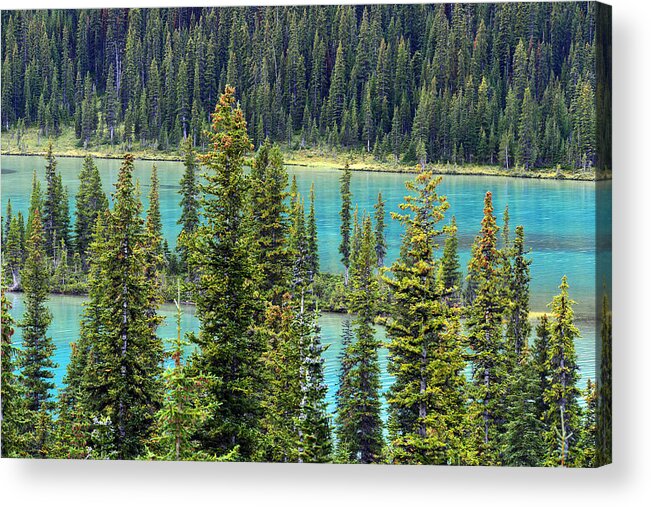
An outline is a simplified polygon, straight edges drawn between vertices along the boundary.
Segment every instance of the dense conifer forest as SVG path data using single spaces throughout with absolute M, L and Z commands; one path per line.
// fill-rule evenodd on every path
M 209 151 L 200 157 L 186 140 L 185 172 L 181 181 L 182 228 L 175 253 L 163 242 L 157 168 L 152 166 L 148 208 L 144 211 L 133 175 L 133 155 L 125 154 L 109 207 L 92 157 L 86 157 L 81 171 L 74 235 L 51 143 L 47 152 L 45 189 L 35 178 L 27 221 L 8 207 L 3 228 L 3 272 L 5 287 L 24 292 L 25 312 L 15 323 L 2 290 L 2 454 L 11 457 L 196 460 L 541 466 L 594 466 L 610 462 L 610 328 L 608 301 L 604 299 L 600 378 L 581 390 L 574 342 L 578 335 L 566 276 L 547 314 L 540 319 L 532 342 L 529 315 L 529 257 L 522 225 L 511 235 L 508 207 L 498 225 L 490 191 L 485 194 L 484 210 L 464 280 L 459 263 L 457 229 L 447 198 L 436 191 L 441 179 L 423 168 L 408 182 L 401 212 L 390 215 L 405 226 L 400 257 L 385 267 L 385 214 L 381 193 L 372 216 L 353 210 L 349 167 L 341 173 L 341 259 L 346 274 L 334 279 L 350 317 L 342 330 L 343 349 L 334 420 L 328 413 L 319 320 L 322 293 L 314 203 L 314 185 L 307 200 L 297 191 L 295 178 L 290 185 L 280 149 L 267 139 L 255 153 L 251 174 L 244 173 L 244 157 L 254 148 L 232 86 L 225 89 L 212 116 Z M 47 332 L 53 317 L 46 304 L 50 292 L 68 281 L 88 295 L 62 387 L 54 398 L 54 345 Z M 159 311 L 171 284 L 176 286 L 177 339 L 166 345 L 156 334 L 162 320 Z M 378 350 L 389 348 L 389 371 L 395 378 L 386 396 L 389 418 L 383 418 Z M 181 303 L 196 303 L 200 332 L 181 335 Z M 23 329 L 21 349 L 11 342 L 15 325 Z M 375 323 L 386 325 L 388 344 L 377 338 Z M 195 344 L 188 356 L 186 344 Z
M 212 108 L 226 85 L 235 86 L 253 144 L 258 148 L 266 138 L 294 150 L 314 148 L 372 153 L 375 159 L 414 163 L 485 164 L 525 170 L 540 167 L 590 171 L 597 162 L 596 129 L 596 4 L 580 3 L 528 3 L 269 7 L 3 11 L 2 16 L 2 131 L 19 151 L 26 131 L 36 129 L 39 138 L 54 138 L 72 129 L 80 147 L 111 145 L 128 151 L 135 147 L 166 151 L 177 148 L 188 136 L 194 145 L 205 149 Z
M 595 164 L 595 29 L 592 3 L 411 5 L 2 12 L 2 130 L 15 139 L 32 127 L 43 137 L 45 180 L 33 175 L 29 209 L 25 215 L 8 204 L 2 216 L 2 383 L 2 457 L 30 458 L 175 460 L 595 467 L 611 462 L 611 318 L 608 298 L 603 300 L 598 376 L 581 389 L 571 275 L 562 277 L 546 314 L 530 319 L 531 254 L 524 226 L 512 223 L 508 207 L 496 211 L 491 191 L 484 192 L 468 265 L 461 265 L 456 214 L 427 162 L 502 164 L 526 169 L 554 165 L 591 172 Z M 283 159 L 287 143 L 293 149 L 323 145 L 400 159 L 414 168 L 398 210 L 387 212 L 381 191 L 371 210 L 358 210 L 348 163 L 339 173 L 339 255 L 343 274 L 324 272 L 320 263 L 315 184 L 302 196 Z M 147 183 L 134 177 L 134 145 L 179 150 L 185 167 L 179 185 L 181 231 L 174 246 L 163 237 L 159 172 L 153 163 Z M 57 165 L 56 142 L 70 128 L 84 150 L 99 143 L 120 145 L 125 151 L 114 188 L 106 196 L 94 156 L 84 157 L 73 208 Z M 54 384 L 55 359 L 48 300 L 53 292 L 86 296 L 62 386 Z M 345 312 L 334 415 L 328 412 L 321 319 L 325 310 Z M 160 338 L 163 302 L 176 304 L 176 334 L 169 344 Z M 396 260 L 388 262 L 387 222 L 402 224 L 401 246 Z M 195 306 L 199 331 L 182 333 L 182 306 Z M 392 384 L 382 393 L 379 355 L 386 347 Z M 24 313 L 14 316 L 7 292 L 22 292 Z

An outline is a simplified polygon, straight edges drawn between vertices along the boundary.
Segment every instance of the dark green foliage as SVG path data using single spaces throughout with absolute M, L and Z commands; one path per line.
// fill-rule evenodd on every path
M 25 311 L 18 325 L 22 328 L 23 346 L 20 363 L 20 383 L 25 394 L 30 419 L 25 432 L 29 433 L 27 451 L 30 456 L 46 457 L 51 423 L 49 411 L 51 407 L 51 391 L 55 386 L 52 380 L 54 376 L 53 369 L 57 366 L 52 359 L 55 349 L 52 339 L 46 335 L 53 316 L 46 305 L 49 291 L 49 277 L 48 262 L 45 252 L 44 234 L 40 218 L 40 212 L 36 211 L 32 222 L 31 235 L 27 243 L 27 256 L 22 273 L 21 281 L 25 297 Z
M 579 376 L 574 341 L 580 336 L 575 324 L 572 306 L 574 302 L 569 297 L 567 278 L 564 276 L 559 287 L 561 293 L 554 297 L 551 305 L 553 318 L 545 366 L 548 373 L 548 383 L 543 394 L 543 399 L 548 407 L 544 417 L 546 428 L 544 435 L 546 444 L 545 463 L 549 466 L 570 466 L 580 464 L 582 459 L 580 443 L 581 439 L 581 409 L 578 403 L 581 394 L 577 384 Z
M 181 260 L 185 266 L 187 263 L 187 253 L 185 244 L 196 230 L 199 224 L 199 188 L 197 178 L 197 165 L 196 154 L 189 139 L 183 143 L 183 148 L 185 155 L 184 162 L 185 170 L 180 182 L 181 189 L 178 191 L 181 195 L 181 200 L 180 205 L 182 210 L 180 219 L 178 223 L 183 226 L 178 241 L 178 248 L 181 254 Z
M 76 206 L 75 213 L 76 217 L 74 229 L 75 233 L 75 248 L 85 266 L 87 266 L 87 251 L 89 247 L 97 218 L 97 217 L 108 209 L 108 200 L 102 189 L 99 171 L 92 157 L 89 155 L 85 157 L 79 176 L 80 184 L 78 193 L 76 197 Z
M 438 239 L 446 230 L 436 228 L 449 206 L 447 199 L 436 192 L 440 179 L 433 176 L 431 172 L 420 172 L 414 181 L 407 182 L 406 187 L 409 193 L 400 207 L 406 214 L 394 214 L 406 227 L 400 258 L 391 267 L 391 277 L 383 277 L 391 290 L 394 302 L 387 325 L 390 357 L 388 369 L 396 378 L 387 397 L 389 405 L 389 425 L 391 461 L 396 463 L 429 464 L 469 464 L 474 462 L 473 451 L 464 444 L 465 420 L 464 363 L 458 313 L 445 304 L 443 290 L 437 279 L 438 263 L 434 256 Z
M 310 204 L 306 227 L 308 258 L 308 276 L 311 284 L 319 273 L 320 268 L 319 264 L 318 241 L 318 234 L 316 222 L 315 199 L 314 183 L 312 183 L 310 189 Z
M 504 415 L 503 399 L 506 387 L 505 383 L 506 367 L 504 353 L 502 318 L 506 304 L 501 288 L 502 283 L 499 276 L 499 254 L 497 248 L 497 235 L 498 229 L 493 212 L 492 194 L 487 191 L 484 202 L 484 215 L 480 232 L 476 239 L 470 265 L 476 276 L 476 294 L 471 306 L 467 307 L 466 325 L 471 355 L 473 387 L 471 391 L 472 409 L 478 415 L 474 423 L 481 426 L 481 440 L 479 444 L 480 462 L 486 465 L 499 463 L 498 440 L 503 429 Z
M 204 375 L 193 375 L 188 366 L 183 361 L 183 349 L 188 343 L 181 336 L 180 286 L 177 291 L 176 310 L 177 335 L 170 355 L 174 364 L 163 373 L 163 386 L 164 397 L 160 408 L 156 414 L 153 433 L 147 458 L 161 460 L 192 460 L 211 459 L 211 456 L 201 452 L 198 443 L 193 438 L 197 429 L 214 409 L 213 405 L 218 402 L 207 402 L 202 395 L 207 384 L 215 380 Z
M 256 154 L 251 173 L 251 201 L 250 205 L 255 245 L 256 266 L 259 272 L 260 288 L 268 301 L 279 304 L 284 291 L 288 289 L 290 260 L 287 242 L 288 224 L 286 200 L 288 177 L 279 148 L 272 145 L 267 139 Z
M 341 259 L 345 269 L 345 276 L 344 280 L 346 287 L 348 284 L 348 276 L 350 263 L 351 247 L 351 220 L 352 216 L 350 183 L 351 179 L 351 170 L 347 161 L 343 173 L 340 178 L 340 183 L 341 209 L 339 214 L 341 221 L 340 229 L 341 235 L 341 242 L 339 247 L 339 251 L 341 255 Z
M 342 359 L 342 374 L 337 413 L 338 456 L 345 462 L 373 463 L 381 461 L 384 447 L 380 409 L 380 370 L 378 360 L 379 341 L 375 336 L 373 324 L 377 308 L 379 285 L 375 272 L 377 261 L 375 251 L 375 237 L 370 217 L 365 216 L 361 227 L 357 232 L 360 238 L 354 238 L 353 243 L 359 242 L 359 247 L 354 249 L 351 261 L 351 276 L 348 309 L 355 315 L 353 321 L 355 341 L 350 340 L 350 331 L 344 329 L 344 353 Z
M 609 97 L 610 90 L 595 89 L 596 57 L 603 43 L 597 36 L 595 9 L 581 3 L 533 4 L 516 8 L 498 3 L 479 8 L 473 5 L 392 5 L 334 8 L 328 6 L 173 9 L 117 9 L 91 10 L 76 14 L 71 11 L 11 11 L 2 17 L 2 129 L 17 132 L 25 126 L 37 125 L 42 136 L 57 136 L 65 125 L 73 126 L 81 145 L 121 140 L 128 149 L 136 141 L 144 148 L 170 149 L 189 137 L 194 145 L 204 146 L 206 139 L 201 133 L 217 95 L 217 89 L 229 83 L 238 89 L 242 107 L 257 147 L 267 138 L 297 149 L 322 144 L 373 151 L 379 159 L 391 153 L 398 159 L 423 165 L 428 162 L 492 164 L 524 168 L 561 166 L 591 171 L 597 160 L 596 97 Z
M 509 248 L 511 255 L 507 257 L 507 261 L 510 265 L 510 280 L 507 281 L 509 298 L 505 314 L 507 319 L 506 330 L 506 345 L 507 352 L 517 362 L 524 353 L 527 347 L 528 338 L 531 332 L 531 326 L 529 322 L 529 283 L 530 279 L 529 268 L 532 260 L 525 258 L 524 239 L 524 230 L 522 226 L 516 226 L 516 234 L 512 248 Z
M 89 300 L 84 310 L 80 335 L 67 375 L 70 403 L 78 403 L 86 424 L 90 423 L 90 434 L 86 436 L 93 457 L 104 458 L 132 459 L 140 455 L 151 433 L 155 414 L 160 405 L 163 346 L 155 331 L 162 320 L 156 313 L 159 302 L 155 283 L 151 276 L 155 269 L 151 264 L 152 238 L 141 217 L 141 205 L 132 176 L 133 168 L 133 157 L 127 154 L 120 169 L 113 199 L 114 206 L 105 219 L 97 221 L 90 253 Z
M 1 363 L 0 404 L 2 441 L 1 445 L 2 457 L 18 457 L 23 456 L 26 448 L 26 436 L 24 432 L 29 420 L 29 416 L 22 387 L 18 380 L 16 369 L 20 358 L 18 350 L 12 342 L 12 337 L 14 333 L 14 322 L 9 313 L 11 306 L 3 290 L 1 296 L 1 340 L 0 345 Z
M 212 411 L 200 429 L 198 438 L 206 452 L 222 456 L 238 447 L 242 459 L 251 459 L 259 442 L 262 386 L 261 357 L 263 345 L 260 335 L 253 331 L 254 318 L 260 309 L 260 301 L 255 297 L 254 274 L 254 260 L 251 245 L 251 222 L 245 215 L 249 182 L 243 171 L 243 156 L 252 149 L 246 129 L 246 123 L 241 109 L 235 105 L 234 89 L 228 86 L 216 106 L 212 119 L 212 131 L 209 136 L 212 149 L 200 160 L 206 169 L 202 203 L 205 222 L 199 225 L 189 247 L 188 266 L 197 276 L 194 295 L 201 327 L 194 341 L 201 352 L 192 358 L 193 368 L 216 379 L 209 387 L 207 396 L 221 401 L 220 409 Z
M 542 398 L 542 389 L 534 360 L 526 353 L 526 348 L 522 357 L 510 373 L 509 390 L 505 398 L 506 416 L 501 452 L 502 464 L 506 466 L 542 466 L 545 454 L 545 447 L 542 435 L 545 427 L 537 409 L 537 401 Z
M 385 236 L 385 203 L 382 198 L 382 193 L 379 191 L 377 203 L 374 206 L 375 236 L 375 251 L 378 267 L 384 266 L 384 260 L 386 256 L 387 248 L 387 244 Z
M 442 284 L 447 299 L 451 305 L 456 306 L 460 301 L 462 277 L 458 255 L 458 245 L 456 219 L 453 216 L 451 222 L 447 230 L 448 234 L 444 243 L 440 266 L 439 279 Z
M 45 158 L 47 162 L 45 174 L 46 178 L 46 189 L 43 204 L 42 214 L 43 220 L 44 242 L 46 254 L 50 257 L 54 257 L 59 243 L 62 239 L 66 245 L 68 245 L 69 225 L 69 213 L 67 201 L 67 193 L 63 187 L 60 173 L 56 171 L 57 162 L 53 154 L 53 145 L 51 141 L 48 146 Z

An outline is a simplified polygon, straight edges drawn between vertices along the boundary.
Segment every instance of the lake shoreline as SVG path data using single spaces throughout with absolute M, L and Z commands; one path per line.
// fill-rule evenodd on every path
M 558 171 L 550 169 L 520 170 L 506 170 L 498 166 L 437 164 L 432 163 L 425 166 L 436 175 L 481 176 L 490 176 L 512 178 L 569 181 L 590 181 L 594 182 L 609 178 L 596 178 L 595 171 L 585 172 Z M 291 151 L 283 151 L 285 165 L 301 167 L 312 169 L 321 169 L 325 168 L 343 170 L 347 160 L 344 154 L 327 156 Z M 350 169 L 355 172 L 411 174 L 416 174 L 415 166 L 374 162 L 369 164 L 363 156 L 362 160 L 353 157 Z M 136 160 L 156 162 L 183 162 L 183 158 L 176 155 L 166 155 L 162 153 L 151 156 L 135 150 L 131 152 Z M 1 150 L 0 156 L 19 156 L 24 157 L 45 156 L 45 151 L 16 152 L 11 150 Z M 116 154 L 88 151 L 87 153 L 98 159 L 121 160 L 126 152 Z M 83 159 L 87 154 L 54 151 L 54 155 L 58 158 L 66 158 Z M 251 158 L 247 158 L 247 164 L 250 164 Z

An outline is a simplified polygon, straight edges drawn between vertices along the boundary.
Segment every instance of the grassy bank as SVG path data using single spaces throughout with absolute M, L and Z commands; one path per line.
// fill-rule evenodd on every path
M 306 149 L 298 151 L 283 149 L 286 164 L 318 169 L 335 168 L 343 168 L 347 162 L 354 171 L 414 173 L 417 165 L 407 165 L 392 161 L 378 161 L 372 155 L 362 151 L 339 151 L 332 149 Z M 550 169 L 525 170 L 517 168 L 507 169 L 497 166 L 442 164 L 428 164 L 428 168 L 440 175 L 473 175 L 514 177 L 538 179 L 595 180 L 594 171 L 579 172 Z M 122 158 L 127 149 L 123 144 L 110 145 L 106 144 L 92 145 L 85 149 L 79 145 L 79 141 L 75 137 L 73 129 L 67 127 L 61 135 L 54 140 L 54 152 L 57 157 L 82 157 L 89 154 L 97 158 Z M 36 128 L 30 128 L 22 135 L 19 144 L 15 133 L 2 132 L 1 152 L 4 155 L 44 155 L 48 140 L 39 136 Z M 129 151 L 135 158 L 145 160 L 178 161 L 183 159 L 182 154 L 177 150 L 158 150 L 149 146 L 141 147 L 139 143 L 134 143 Z

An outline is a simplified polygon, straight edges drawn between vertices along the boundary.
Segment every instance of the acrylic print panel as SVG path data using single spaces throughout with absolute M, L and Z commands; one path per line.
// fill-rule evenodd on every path
M 16 458 L 185 460 L 512 466 L 595 467 L 611 462 L 611 316 L 610 7 L 591 2 L 552 3 L 438 4 L 8 11 L 2 12 L 2 456 Z

